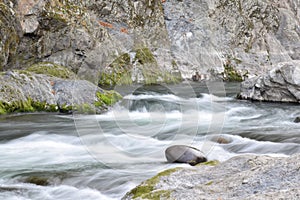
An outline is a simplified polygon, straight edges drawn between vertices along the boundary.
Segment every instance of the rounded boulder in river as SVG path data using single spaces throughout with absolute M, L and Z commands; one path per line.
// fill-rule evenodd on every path
M 165 155 L 168 162 L 173 163 L 187 163 L 193 166 L 199 163 L 208 161 L 207 160 L 207 159 L 204 155 L 199 149 L 192 147 L 184 145 L 175 145 L 168 147 L 165 151 Z

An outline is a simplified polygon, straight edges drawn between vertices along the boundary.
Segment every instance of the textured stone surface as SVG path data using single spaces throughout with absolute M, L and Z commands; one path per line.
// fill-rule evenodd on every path
M 203 165 L 196 166 L 192 169 L 183 169 L 177 170 L 169 175 L 161 177 L 159 182 L 158 182 L 150 193 L 156 194 L 160 191 L 164 191 L 164 195 L 169 190 L 169 199 L 184 199 L 188 200 L 213 199 L 283 199 L 300 199 L 300 178 L 299 174 L 300 166 L 300 154 L 289 157 L 280 157 L 258 156 L 250 155 L 238 156 L 215 166 Z M 124 199 L 133 199 L 130 192 Z M 134 199 L 141 199 L 138 197 Z
M 238 96 L 239 98 L 244 99 L 264 101 L 290 102 L 300 103 L 300 60 L 296 60 L 294 61 L 280 63 L 274 68 L 268 72 L 262 75 L 248 80 L 242 83 L 241 88 L 241 92 Z
M 197 70 L 201 74 L 207 74 L 209 75 L 220 74 L 225 71 L 225 66 L 231 66 L 242 76 L 249 76 L 258 75 L 274 67 L 279 62 L 289 61 L 293 59 L 299 59 L 300 37 L 300 33 L 299 10 L 300 2 L 296 0 L 282 1 L 278 0 L 274 1 L 268 0 L 257 1 L 247 0 L 199 0 L 199 1 L 187 0 L 183 1 L 171 0 L 164 3 L 165 15 L 166 23 L 170 38 L 172 53 L 179 69 L 185 77 L 190 78 Z
M 136 63 L 128 63 L 132 74 L 131 78 L 135 81 L 144 80 L 144 69 L 155 68 L 156 74 L 178 73 L 185 78 L 190 78 L 196 71 L 200 72 L 202 79 L 221 77 L 227 80 L 238 80 L 227 76 L 238 74 L 242 77 L 258 75 L 271 69 L 279 63 L 299 59 L 300 46 L 299 1 L 295 0 L 282 1 L 278 0 L 273 1 L 269 0 L 256 1 L 248 0 L 204 0 L 194 1 L 190 0 L 180 1 L 176 0 L 164 1 L 145 0 L 139 1 L 123 1 L 119 0 L 105 1 L 85 1 L 71 0 L 63 1 L 23 0 L 17 1 L 2 0 L 1 5 L 0 21 L 1 26 L 0 53 L 0 64 L 4 69 L 23 68 L 36 62 L 47 61 L 65 66 L 77 73 L 81 77 L 96 83 L 102 71 L 106 69 L 114 60 L 125 53 L 128 53 L 134 57 L 137 49 L 148 48 L 154 55 L 157 65 L 152 65 Z M 163 74 L 156 78 L 164 81 Z M 234 72 L 226 72 L 226 67 Z
M 48 76 L 43 74 L 37 74 L 23 70 L 16 70 L 3 73 L 0 76 L 0 114 L 12 112 L 51 111 L 57 111 L 70 113 L 74 111 L 82 113 L 101 113 L 105 111 L 114 103 L 118 100 L 119 96 L 114 96 L 113 92 L 108 93 L 90 82 L 83 80 L 74 80 L 64 79 L 52 76 Z

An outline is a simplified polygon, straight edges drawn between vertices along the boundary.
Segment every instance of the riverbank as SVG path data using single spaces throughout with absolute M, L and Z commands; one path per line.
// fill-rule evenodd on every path
M 299 199 L 300 195 L 300 178 L 299 174 L 300 170 L 300 153 L 289 157 L 277 157 L 250 155 L 236 156 L 222 163 L 213 162 L 209 162 L 197 165 L 191 169 L 183 169 L 177 168 L 165 171 L 146 181 L 129 192 L 122 200 L 139 199 L 183 199 L 187 200 L 204 199 L 281 199 Z

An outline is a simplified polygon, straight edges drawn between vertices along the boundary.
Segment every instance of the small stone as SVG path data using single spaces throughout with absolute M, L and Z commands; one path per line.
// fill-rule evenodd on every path
M 199 149 L 192 147 L 184 145 L 173 145 L 175 146 L 171 146 L 166 149 L 165 154 L 166 157 L 168 162 L 173 163 L 187 163 L 193 166 L 199 163 L 208 161 L 207 160 L 207 159 L 204 155 Z

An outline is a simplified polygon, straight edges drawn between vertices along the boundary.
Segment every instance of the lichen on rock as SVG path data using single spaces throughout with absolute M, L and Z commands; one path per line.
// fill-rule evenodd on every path
M 76 74 L 68 69 L 69 68 L 52 63 L 46 62 L 42 62 L 33 65 L 27 68 L 26 71 L 32 72 L 38 74 L 42 74 L 56 77 L 66 79 L 72 79 L 76 78 Z
M 182 168 L 172 168 L 159 173 L 155 176 L 147 180 L 138 186 L 133 189 L 125 195 L 126 196 L 122 198 L 122 200 L 133 199 L 149 199 L 154 200 L 165 199 L 169 199 L 171 191 L 160 189 L 156 189 L 156 184 L 160 181 L 162 177 L 167 176 L 181 169 Z

